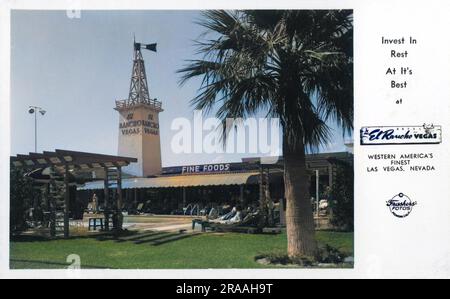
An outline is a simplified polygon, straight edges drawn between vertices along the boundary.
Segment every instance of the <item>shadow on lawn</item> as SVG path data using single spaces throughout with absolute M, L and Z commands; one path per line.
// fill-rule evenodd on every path
M 56 262 L 48 261 L 36 260 L 16 259 L 10 259 L 10 263 L 22 263 L 44 265 L 63 266 L 59 268 L 66 268 L 70 266 L 71 265 L 70 263 Z M 91 265 L 81 265 L 81 269 L 113 269 L 110 267 L 106 267 Z M 46 268 L 39 268 L 42 269 L 48 269 Z M 14 267 L 10 269 L 14 270 Z
M 113 240 L 120 243 L 129 242 L 136 244 L 147 244 L 151 245 L 156 246 L 196 236 L 201 233 L 189 233 L 175 232 L 153 231 L 146 231 L 144 232 L 136 232 L 132 234 L 104 236 L 99 238 L 99 240 L 104 241 L 109 240 Z
M 102 233 L 104 234 L 100 234 L 81 236 L 72 236 L 68 238 L 58 237 L 53 238 L 45 236 L 39 235 L 20 235 L 14 236 L 10 238 L 10 242 L 20 243 L 23 242 L 48 242 L 58 240 L 67 240 L 88 239 L 98 239 L 106 237 L 111 234 L 109 233 Z
M 84 240 L 93 239 L 99 241 L 114 241 L 119 243 L 130 242 L 137 244 L 147 244 L 156 246 L 192 237 L 199 235 L 200 233 L 165 232 L 163 231 L 145 231 L 141 232 L 137 231 L 122 231 L 118 233 L 111 232 L 99 233 L 94 235 L 76 236 L 72 236 L 68 238 L 52 238 L 44 236 L 32 235 L 22 235 L 11 237 L 10 241 L 18 243 L 47 242 L 59 240 Z

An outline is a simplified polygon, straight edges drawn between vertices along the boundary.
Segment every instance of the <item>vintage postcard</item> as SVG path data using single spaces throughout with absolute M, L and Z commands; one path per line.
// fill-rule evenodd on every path
M 88 1 L 6 1 L 1 6 L 1 193 L 1 278 L 40 277 L 43 272 L 49 278 L 139 277 L 154 278 L 450 278 L 449 128 L 450 110 L 448 79 L 450 41 L 447 37 L 449 3 L 442 1 L 285 1 L 279 4 L 267 1 L 232 2 L 170 1 L 163 3 Z M 173 289 L 173 294 L 262 294 L 276 291 L 276 283 L 195 286 L 183 281 Z M 433 8 L 433 13 L 423 18 L 423 9 Z

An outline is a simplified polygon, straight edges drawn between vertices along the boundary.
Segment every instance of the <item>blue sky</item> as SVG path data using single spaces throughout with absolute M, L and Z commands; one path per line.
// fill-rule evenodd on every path
M 219 156 L 212 154 L 174 154 L 170 147 L 171 138 L 177 132 L 169 130 L 172 120 L 178 117 L 193 118 L 189 102 L 195 95 L 200 82 L 194 79 L 182 86 L 178 85 L 180 75 L 175 72 L 185 64 L 185 60 L 194 58 L 193 41 L 205 30 L 194 22 L 200 18 L 199 11 L 81 11 L 81 18 L 68 18 L 65 11 L 13 11 L 11 29 L 11 154 L 34 152 L 34 119 L 27 111 L 30 105 L 42 106 L 48 113 L 38 119 L 38 151 L 51 150 L 57 148 L 109 154 L 117 154 L 118 114 L 113 108 L 116 100 L 127 98 L 132 62 L 132 40 L 135 33 L 136 40 L 145 43 L 158 42 L 158 53 L 143 52 L 151 96 L 163 102 L 164 111 L 160 116 L 161 138 L 163 166 L 181 165 L 216 162 L 237 161 L 246 156 L 255 156 L 255 154 L 226 154 Z M 332 141 L 321 150 L 330 152 L 345 150 L 341 133 L 337 130 Z

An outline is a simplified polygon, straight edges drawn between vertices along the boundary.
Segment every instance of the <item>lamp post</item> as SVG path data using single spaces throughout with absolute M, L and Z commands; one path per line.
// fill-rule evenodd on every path
M 27 111 L 31 114 L 34 114 L 35 130 L 35 152 L 37 152 L 37 112 L 39 112 L 42 116 L 45 115 L 46 111 L 40 107 L 34 106 L 29 106 L 29 110 Z

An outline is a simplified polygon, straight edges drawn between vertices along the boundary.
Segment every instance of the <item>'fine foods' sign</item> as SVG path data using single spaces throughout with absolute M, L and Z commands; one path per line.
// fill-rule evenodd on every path
M 203 173 L 224 172 L 229 172 L 231 167 L 230 168 L 230 164 L 206 164 L 208 165 L 203 165 L 183 166 L 182 169 L 182 174 L 195 173 Z
M 427 125 L 421 126 L 380 126 L 362 127 L 360 133 L 360 145 L 377 145 L 400 144 L 437 144 L 441 143 L 442 137 L 441 130 L 441 126 Z

